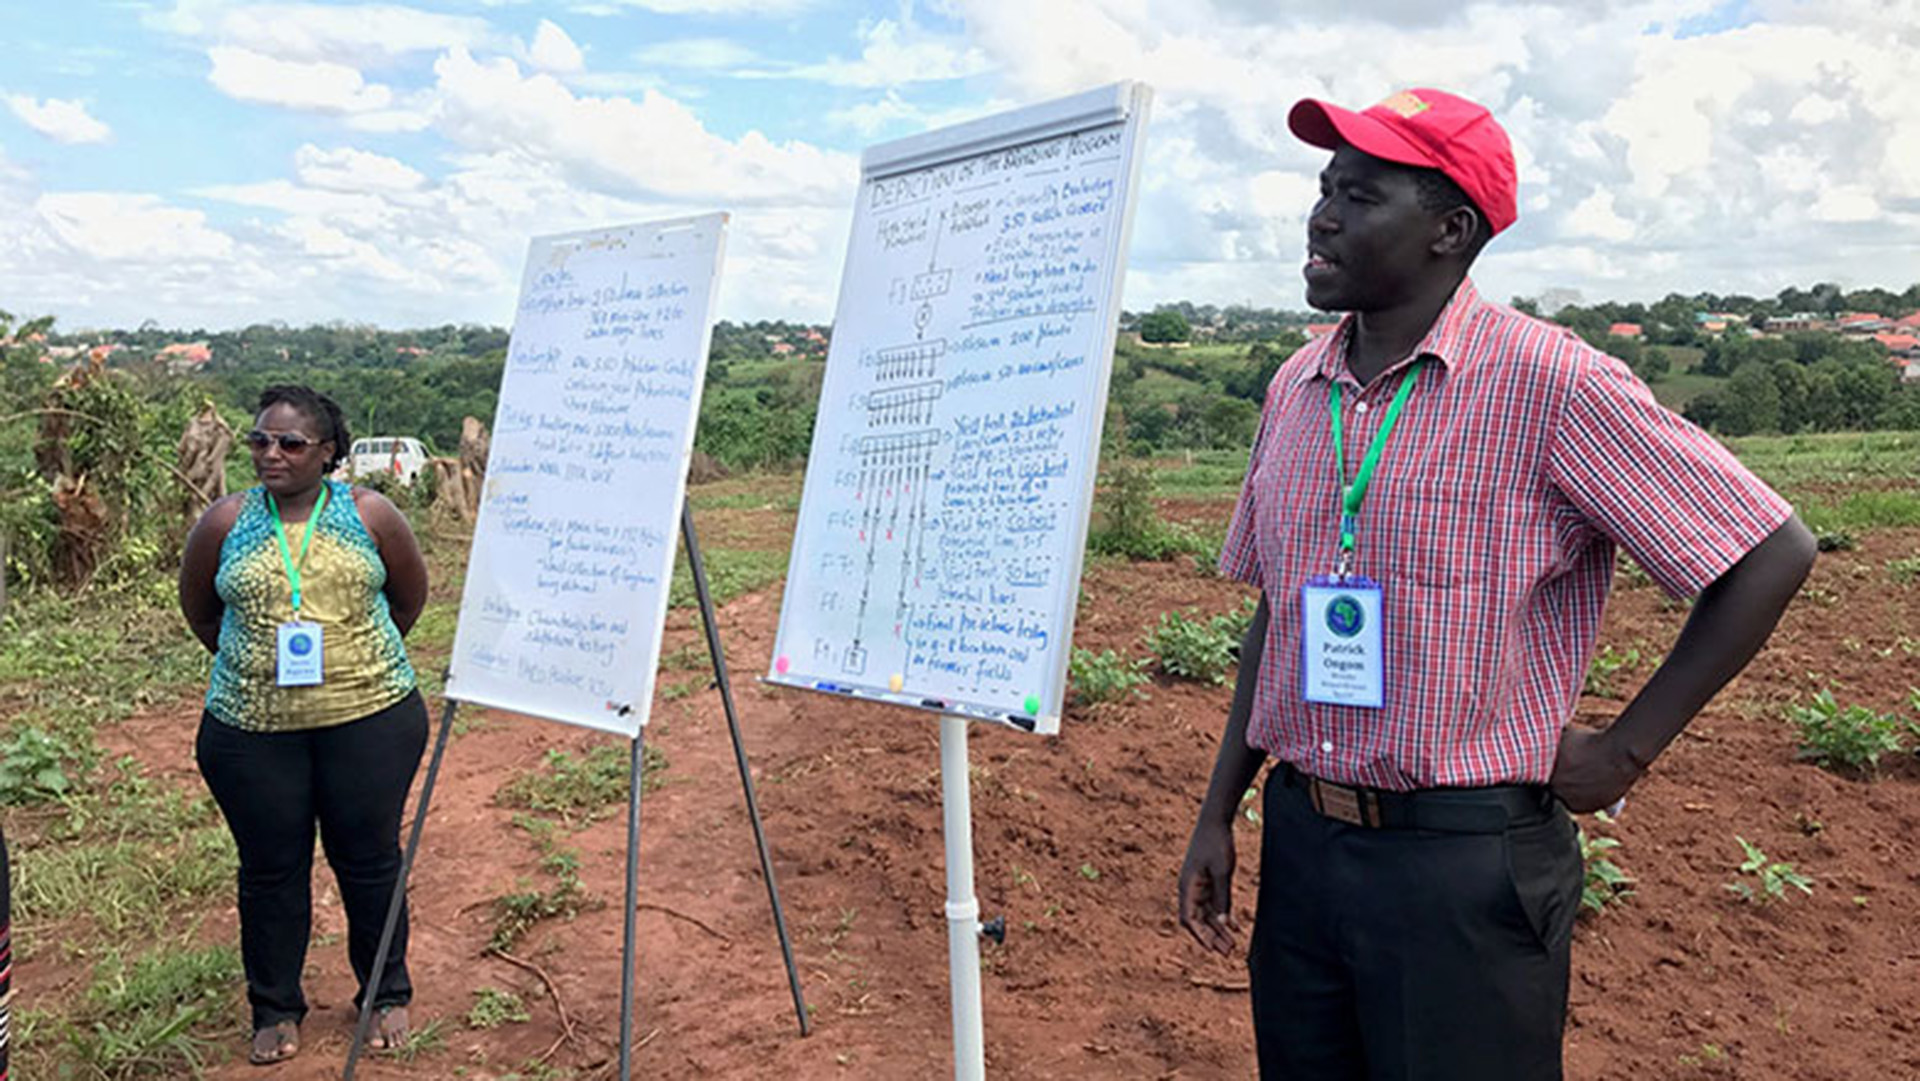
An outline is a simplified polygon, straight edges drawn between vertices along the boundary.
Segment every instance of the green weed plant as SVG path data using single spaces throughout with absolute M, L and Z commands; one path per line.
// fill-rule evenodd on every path
M 1640 654 L 1637 648 L 1630 647 L 1622 651 L 1617 651 L 1610 646 L 1604 646 L 1591 658 L 1583 686 L 1583 693 L 1591 696 L 1618 700 L 1621 696 L 1618 678 L 1621 672 L 1633 670 L 1639 664 Z
M 522 999 L 512 992 L 488 986 L 474 990 L 475 1001 L 465 1017 L 466 1026 L 473 1029 L 493 1029 L 509 1023 L 523 1023 L 531 1020 L 531 1015 Z
M 1600 916 L 1608 907 L 1619 904 L 1633 894 L 1632 879 L 1612 860 L 1612 853 L 1620 847 L 1621 841 L 1610 837 L 1589 835 L 1583 828 L 1576 833 L 1584 870 L 1581 903 L 1582 909 Z
M 1796 871 L 1793 864 L 1771 860 L 1760 848 L 1739 835 L 1735 837 L 1743 852 L 1744 858 L 1737 868 L 1739 875 L 1748 876 L 1725 884 L 1724 888 L 1749 904 L 1765 906 L 1784 899 L 1790 887 L 1810 896 L 1812 890 L 1812 880 Z
M 1078 701 L 1087 706 L 1121 701 L 1130 697 L 1143 699 L 1147 696 L 1139 687 L 1151 681 L 1143 669 L 1150 661 L 1123 658 L 1111 649 L 1096 654 L 1089 650 L 1076 648 L 1071 652 L 1069 666 L 1069 682 Z
M 1242 635 L 1233 633 L 1238 617 L 1235 613 L 1205 619 L 1179 612 L 1162 613 L 1158 623 L 1148 636 L 1148 648 L 1157 659 L 1162 671 L 1174 678 L 1218 685 L 1224 683 L 1226 674 L 1235 664 Z
M 1799 732 L 1799 757 L 1835 771 L 1871 777 L 1877 774 L 1882 757 L 1902 753 L 1912 727 L 1892 713 L 1879 713 L 1858 704 L 1841 707 L 1830 690 L 1821 690 L 1810 705 L 1788 707 L 1788 717 Z

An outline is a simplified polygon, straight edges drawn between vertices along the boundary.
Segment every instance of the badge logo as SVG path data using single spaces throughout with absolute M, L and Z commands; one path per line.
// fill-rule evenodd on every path
M 288 649 L 293 655 L 303 657 L 312 652 L 313 644 L 311 636 L 305 633 L 296 633 L 288 638 Z
M 1353 596 L 1342 594 L 1329 601 L 1325 610 L 1325 619 L 1327 627 L 1332 633 L 1341 638 L 1352 638 L 1361 631 L 1365 623 L 1364 609 Z

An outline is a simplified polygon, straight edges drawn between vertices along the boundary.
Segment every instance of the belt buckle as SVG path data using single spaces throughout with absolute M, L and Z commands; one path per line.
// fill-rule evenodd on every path
M 1323 815 L 1356 826 L 1369 826 L 1363 811 L 1362 793 L 1354 789 L 1322 781 L 1316 780 L 1315 785 L 1318 796 L 1319 809 Z

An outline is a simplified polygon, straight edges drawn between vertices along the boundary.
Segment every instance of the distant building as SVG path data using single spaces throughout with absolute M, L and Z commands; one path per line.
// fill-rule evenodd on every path
M 1874 313 L 1849 312 L 1841 314 L 1836 321 L 1836 325 L 1840 332 L 1847 334 L 1875 334 L 1891 330 L 1893 326 L 1892 320 Z
M 1608 332 L 1609 336 L 1627 339 L 1637 340 L 1643 337 L 1643 332 L 1640 324 L 1623 322 L 1617 322 L 1610 325 Z
M 1920 354 L 1920 336 L 1887 332 L 1873 334 L 1872 339 L 1887 348 L 1890 354 L 1903 358 Z
M 155 360 L 164 365 L 169 372 L 180 373 L 200 370 L 212 359 L 210 345 L 206 341 L 173 343 L 160 349 L 155 355 Z
M 1817 314 L 1809 312 L 1799 312 L 1789 315 L 1776 316 L 1768 319 L 1766 329 L 1774 333 L 1821 330 L 1830 328 L 1828 322 Z
M 777 341 L 772 344 L 771 349 L 772 354 L 776 356 L 784 356 L 791 355 L 795 350 L 794 344 L 784 341 Z
M 1317 339 L 1335 331 L 1339 325 L 1338 321 L 1331 323 L 1310 323 L 1305 326 L 1305 334 L 1309 340 Z

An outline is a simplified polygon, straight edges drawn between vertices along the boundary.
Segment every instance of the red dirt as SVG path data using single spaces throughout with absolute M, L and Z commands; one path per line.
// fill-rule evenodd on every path
M 1920 923 L 1915 918 L 1920 872 L 1920 764 L 1909 756 L 1872 782 L 1842 778 L 1797 761 L 1780 705 L 1811 695 L 1810 671 L 1834 682 L 1843 701 L 1894 709 L 1920 679 L 1920 585 L 1890 586 L 1883 565 L 1920 547 L 1920 530 L 1872 533 L 1859 551 L 1826 556 L 1769 650 L 1669 751 L 1614 826 L 1586 825 L 1623 841 L 1613 856 L 1637 881 L 1634 897 L 1578 927 L 1566 1063 L 1572 1079 L 1920 1077 Z M 731 603 L 720 613 L 745 734 L 815 1033 L 799 1038 L 717 691 L 658 702 L 647 739 L 667 754 L 666 784 L 643 798 L 636 1074 L 649 1077 L 934 1078 L 951 1074 L 937 730 L 933 717 L 757 686 L 778 615 L 778 588 Z M 972 743 L 976 884 L 984 914 L 1007 917 L 1007 944 L 983 952 L 988 1073 L 1031 1078 L 1244 1078 L 1254 1075 L 1244 970 L 1198 950 L 1173 920 L 1174 879 L 1215 749 L 1230 689 L 1158 682 L 1143 700 L 1070 715 L 1057 739 L 975 726 Z M 367 1059 L 363 1078 L 501 1077 L 553 1048 L 550 1064 L 601 1077 L 610 1071 L 618 1018 L 624 825 L 619 808 L 562 842 L 582 851 L 581 878 L 598 908 L 536 926 L 515 951 L 550 976 L 575 1030 L 566 1042 L 553 999 L 533 973 L 481 954 L 493 923 L 487 902 L 523 880 L 546 884 L 532 841 L 493 800 L 501 785 L 552 747 L 584 750 L 609 737 L 527 718 L 473 714 L 479 725 L 451 742 L 413 883 L 415 1024 L 442 1018 L 443 1045 L 406 1065 Z M 1185 561 L 1155 565 L 1089 564 L 1075 644 L 1142 655 L 1141 637 L 1160 611 L 1191 606 L 1217 613 L 1239 602 L 1242 587 L 1202 577 Z M 304 1051 L 292 1064 L 264 1073 L 233 1059 L 211 1076 L 288 1081 L 338 1077 L 351 1021 L 345 948 L 337 939 L 312 951 Z M 1629 694 L 1685 618 L 1647 586 L 1617 593 L 1603 641 L 1644 656 L 1620 681 Z M 1736 832 L 1817 880 L 1813 894 L 1757 908 L 1723 890 L 1740 858 Z M 193 707 L 128 723 L 106 739 L 190 784 Z M 481 986 L 512 989 L 530 1005 L 532 1021 L 476 1032 L 462 1022 Z M 1242 822 L 1240 904 L 1252 904 L 1257 829 Z M 317 933 L 338 935 L 342 921 L 324 869 Z M 670 619 L 669 649 L 697 640 L 686 611 Z M 1602 720 L 1620 703 L 1588 698 L 1581 713 Z M 211 933 L 231 935 L 231 908 L 210 920 Z M 662 674 L 661 687 L 691 678 L 692 669 Z

